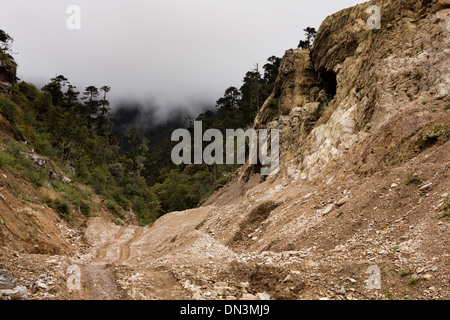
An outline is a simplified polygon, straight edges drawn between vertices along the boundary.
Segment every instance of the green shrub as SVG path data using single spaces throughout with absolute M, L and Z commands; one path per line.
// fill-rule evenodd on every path
M 118 180 L 122 180 L 123 179 L 125 174 L 125 170 L 124 166 L 120 163 L 109 164 L 109 169 L 113 177 L 114 177 Z
M 32 168 L 30 168 L 26 170 L 25 169 L 22 175 L 25 179 L 32 183 L 35 187 L 39 187 L 44 185 L 48 178 L 48 174 L 46 173 L 44 169 L 40 168 L 36 169 Z
M 14 86 L 15 91 L 29 101 L 33 101 L 37 99 L 40 95 L 41 94 L 38 88 L 32 84 L 28 83 L 21 81 L 23 82 L 21 82 Z
M 277 108 L 279 103 L 279 98 L 271 98 L 268 103 L 268 107 L 271 108 Z
M 51 206 L 60 216 L 62 218 L 67 221 L 71 221 L 71 207 L 69 203 L 64 200 L 60 199 L 56 199 L 51 205 Z
M 393 252 L 395 252 L 399 251 L 401 247 L 398 245 L 396 245 L 389 248 L 389 250 Z
M 446 218 L 450 218 L 450 197 L 447 197 L 446 200 L 446 202 L 439 208 L 440 212 L 444 212 L 437 218 L 441 219 Z
M 0 166 L 5 167 L 9 170 L 14 174 L 18 176 L 22 177 L 30 182 L 37 187 L 42 186 L 48 178 L 48 175 L 44 168 L 41 167 L 35 168 L 33 162 L 25 153 L 23 145 L 14 141 L 6 143 L 2 143 L 2 151 L 0 148 Z
M 37 140 L 35 144 L 36 152 L 50 157 L 54 156 L 54 151 L 52 146 L 50 142 L 50 139 L 49 134 L 39 134 L 36 140 Z
M 92 214 L 92 204 L 88 201 L 84 200 L 83 202 L 82 200 L 79 206 L 80 206 L 80 212 L 84 215 L 88 217 L 90 217 Z
M 155 196 L 156 202 L 147 202 L 142 198 L 138 197 L 134 197 L 132 201 L 131 201 L 134 214 L 135 214 L 139 224 L 142 226 L 147 225 L 155 221 L 158 217 L 158 211 L 159 207 L 157 204 L 157 200 Z
M 213 188 L 214 190 L 218 190 L 226 185 L 231 179 L 231 177 L 227 175 L 228 176 L 223 176 L 217 180 L 215 182 Z
M 413 285 L 417 283 L 421 278 L 417 275 L 414 275 L 410 278 L 409 283 L 411 285 Z
M 424 148 L 429 147 L 436 143 L 443 134 L 443 132 L 438 128 L 434 128 L 434 129 L 424 132 L 422 136 L 419 140 L 418 143 L 419 147 Z
M 410 178 L 406 180 L 405 179 L 404 185 L 407 186 L 411 185 L 412 184 L 420 185 L 424 182 L 423 181 L 420 177 L 415 176 Z
M 10 121 L 15 124 L 19 122 L 20 116 L 20 108 L 14 103 L 8 99 L 2 98 L 0 98 L 0 113 L 1 113 Z
M 0 48 L 0 59 L 2 62 L 4 64 L 9 68 L 13 70 L 16 70 L 17 68 L 17 64 L 14 60 L 13 56 L 8 53 L 3 52 Z
M 108 174 L 107 170 L 103 170 L 102 168 L 96 168 L 91 171 L 90 176 L 90 183 L 93 187 L 96 193 L 100 194 L 104 194 L 105 189 L 108 184 L 107 183 L 108 178 Z
M 4 152 L 0 151 L 0 167 L 6 167 L 15 161 L 14 157 L 6 152 Z
M 114 200 L 108 200 L 107 202 L 107 206 L 110 211 L 111 209 L 114 213 L 118 214 L 122 214 L 122 210 L 123 210 L 121 206 Z
M 5 155 L 3 159 L 3 164 L 14 171 L 20 171 L 25 168 L 32 167 L 32 162 L 24 153 L 24 148 L 21 144 L 14 141 L 5 143 L 3 149 L 1 152 Z
M 399 271 L 401 277 L 405 277 L 409 275 L 410 273 L 410 271 L 408 270 L 402 269 L 401 271 L 400 269 L 400 273 Z

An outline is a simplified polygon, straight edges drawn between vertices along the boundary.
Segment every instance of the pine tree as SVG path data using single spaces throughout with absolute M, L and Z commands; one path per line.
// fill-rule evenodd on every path
M 93 121 L 97 116 L 99 112 L 99 105 L 100 107 L 99 101 L 95 99 L 100 95 L 99 89 L 94 86 L 90 86 L 85 89 L 85 90 L 83 94 L 83 98 L 81 99 L 86 100 L 86 101 L 83 106 L 82 111 L 83 116 L 87 119 L 89 130 L 93 130 L 92 125 Z
M 107 99 L 107 94 L 110 92 L 111 88 L 107 86 L 104 86 L 100 88 L 100 90 L 104 94 L 102 99 L 99 102 L 100 108 L 98 118 L 98 134 L 102 135 L 108 138 L 109 137 L 110 129 L 110 122 L 111 112 L 110 103 Z
M 312 45 L 315 37 L 317 33 L 316 29 L 311 27 L 307 27 L 307 28 L 303 30 L 305 32 L 306 40 L 301 40 L 299 43 L 298 48 L 301 49 L 309 49 Z
M 64 86 L 68 85 L 68 79 L 66 78 L 62 75 L 59 75 L 54 78 L 50 78 L 51 82 L 46 85 L 41 90 L 51 95 L 52 100 L 52 104 L 55 106 L 63 106 L 64 104 L 64 94 L 62 90 Z

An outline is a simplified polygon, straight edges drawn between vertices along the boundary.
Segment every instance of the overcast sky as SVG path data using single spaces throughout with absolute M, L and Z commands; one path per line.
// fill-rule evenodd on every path
M 214 103 L 230 85 L 240 87 L 243 76 L 257 63 L 263 65 L 268 57 L 275 55 L 281 57 L 287 49 L 296 47 L 303 34 L 302 29 L 308 26 L 317 27 L 330 14 L 365 1 L 354 0 L 160 0 L 3 0 L 0 15 L 1 27 L 15 39 L 13 50 L 19 53 L 14 56 L 19 65 L 19 78 L 41 85 L 56 75 L 62 74 L 81 90 L 90 85 L 108 85 L 112 87 L 110 98 L 113 102 L 129 98 L 144 100 L 151 99 L 166 108 L 170 106 L 195 104 L 202 101 Z M 77 5 L 81 10 L 81 30 L 71 30 L 67 29 L 67 8 L 71 5 Z

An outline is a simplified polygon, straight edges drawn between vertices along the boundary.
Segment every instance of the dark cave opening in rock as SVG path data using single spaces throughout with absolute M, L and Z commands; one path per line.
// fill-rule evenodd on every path
M 337 90 L 337 78 L 336 73 L 335 73 L 331 71 L 325 71 L 320 73 L 321 87 L 326 91 L 327 95 L 330 100 L 334 98 L 336 94 Z

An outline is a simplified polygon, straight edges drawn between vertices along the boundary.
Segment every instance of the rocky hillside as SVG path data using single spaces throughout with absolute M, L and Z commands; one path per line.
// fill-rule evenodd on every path
M 323 21 L 311 50 L 288 50 L 283 58 L 274 91 L 255 118 L 255 128 L 275 128 L 281 130 L 281 166 L 278 174 L 263 179 L 251 165 L 244 166 L 236 179 L 212 196 L 201 208 L 168 214 L 147 228 L 118 226 L 101 218 L 90 219 L 83 233 L 86 247 L 78 257 L 68 258 L 61 254 L 46 261 L 40 256 L 11 256 L 5 252 L 0 264 L 14 271 L 17 260 L 25 265 L 37 259 L 50 271 L 54 297 L 80 299 L 275 299 L 450 299 L 449 259 L 450 113 L 449 31 L 450 7 L 447 0 L 382 0 L 368 2 L 336 13 Z M 64 287 L 64 268 L 71 263 L 81 267 L 83 279 L 83 290 L 71 291 Z M 372 4 L 379 5 L 382 14 L 381 29 L 368 29 L 366 22 L 370 15 L 365 10 Z M 368 287 L 374 268 L 380 271 L 380 287 Z
M 381 7 L 382 17 L 382 29 L 368 30 L 365 11 L 369 4 L 362 4 L 329 17 L 322 24 L 311 51 L 290 50 L 285 55 L 275 91 L 255 121 L 255 128 L 274 128 L 282 130 L 282 175 L 302 183 L 324 183 L 328 181 L 345 179 L 349 174 L 366 175 L 398 165 L 420 152 L 418 146 L 428 130 L 437 129 L 444 137 L 448 132 L 448 112 L 450 83 L 448 62 L 449 50 L 448 10 L 430 1 L 384 1 L 375 3 Z M 278 102 L 277 110 L 271 110 L 273 99 Z

